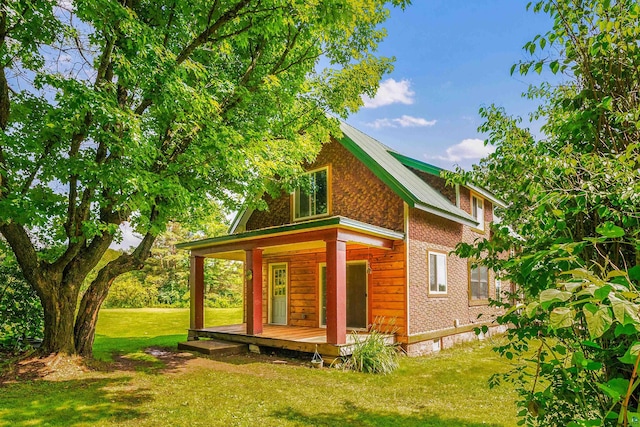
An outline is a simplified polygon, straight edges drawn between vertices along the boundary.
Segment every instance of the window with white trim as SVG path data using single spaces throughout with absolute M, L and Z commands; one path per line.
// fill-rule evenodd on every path
M 489 292 L 488 269 L 486 266 L 479 266 L 470 269 L 470 300 L 488 300 L 489 296 Z
M 433 252 L 429 252 L 429 292 L 433 294 L 447 294 L 447 261 L 446 254 Z
M 317 216 L 327 214 L 329 208 L 328 204 L 329 200 L 328 181 L 328 168 L 327 167 L 314 171 L 308 172 L 303 178 L 306 182 L 301 187 L 297 188 L 294 194 L 294 219 L 298 219 Z
M 472 217 L 478 222 L 478 230 L 484 230 L 484 201 L 482 198 L 472 195 L 471 198 L 472 213 Z
M 496 279 L 495 282 L 495 299 L 500 300 L 502 299 L 502 292 L 501 279 Z

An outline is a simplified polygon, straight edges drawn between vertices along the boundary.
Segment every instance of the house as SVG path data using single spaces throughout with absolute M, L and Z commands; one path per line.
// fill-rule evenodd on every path
M 488 306 L 489 300 L 500 293 L 500 283 L 486 267 L 471 268 L 468 261 L 450 253 L 457 244 L 489 236 L 489 225 L 493 220 L 493 206 L 501 202 L 487 191 L 471 186 L 446 186 L 437 167 L 402 155 L 347 124 L 341 123 L 342 137 L 325 144 L 313 164 L 307 166 L 308 185 L 277 198 L 264 197 L 269 209 L 262 211 L 245 210 L 236 217 L 229 235 L 185 243 L 178 246 L 191 251 L 191 318 L 190 339 L 210 337 L 269 347 L 279 347 L 312 352 L 316 344 L 327 355 L 349 354 L 349 330 L 365 330 L 376 319 L 395 323 L 395 338 L 410 355 L 424 354 L 475 336 L 474 329 L 498 314 L 497 309 Z M 203 312 L 204 257 L 240 260 L 245 263 L 245 324 L 213 328 L 205 327 Z M 498 326 L 488 323 L 494 331 Z

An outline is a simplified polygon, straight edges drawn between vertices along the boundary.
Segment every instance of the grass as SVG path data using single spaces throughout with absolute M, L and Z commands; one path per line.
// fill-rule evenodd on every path
M 154 361 L 152 369 L 122 369 L 116 364 L 102 363 L 112 368 L 108 371 L 91 371 L 56 380 L 24 381 L 0 386 L 0 426 L 46 425 L 51 426 L 210 426 L 323 426 L 346 425 L 369 426 L 450 426 L 454 427 L 515 426 L 515 392 L 505 387 L 489 390 L 487 380 L 492 373 L 505 370 L 509 367 L 492 353 L 490 341 L 465 345 L 423 358 L 400 358 L 400 368 L 386 376 L 327 369 L 317 370 L 291 360 L 285 365 L 272 363 L 277 357 L 263 356 L 231 356 L 216 360 L 205 358 L 172 358 L 173 362 L 151 360 L 143 350 L 148 345 L 175 347 L 176 341 L 186 338 L 187 310 L 149 310 L 103 310 L 98 325 L 95 353 L 102 357 L 115 350 L 133 363 L 147 364 Z M 210 310 L 207 324 L 239 322 L 240 312 L 230 310 Z
M 144 309 L 104 309 L 100 311 L 93 351 L 96 359 L 106 361 L 111 361 L 114 354 L 125 354 L 134 353 L 148 347 L 162 347 L 175 348 L 179 341 L 185 341 L 189 324 L 189 309 L 181 309 L 167 308 L 163 309 L 148 308 Z M 242 323 L 242 308 L 219 309 L 205 308 L 205 317 L 207 326 L 212 326 Z

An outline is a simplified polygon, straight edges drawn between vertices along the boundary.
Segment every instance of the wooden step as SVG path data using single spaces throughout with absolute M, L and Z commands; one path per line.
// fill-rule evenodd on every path
M 248 353 L 248 344 L 236 343 L 225 341 L 212 339 L 210 340 L 197 340 L 178 343 L 178 349 L 202 353 L 208 355 L 221 356 L 225 356 L 244 353 Z

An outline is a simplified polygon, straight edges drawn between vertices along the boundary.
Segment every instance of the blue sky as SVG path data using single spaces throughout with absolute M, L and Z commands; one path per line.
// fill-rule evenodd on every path
M 480 106 L 495 104 L 505 107 L 509 114 L 527 117 L 537 104 L 520 96 L 529 86 L 541 82 L 540 76 L 509 75 L 511 66 L 518 61 L 528 59 L 521 47 L 537 34 L 544 33 L 551 28 L 551 22 L 547 15 L 526 11 L 527 0 L 413 0 L 413 4 L 403 10 L 394 8 L 386 25 L 388 36 L 378 49 L 382 56 L 395 56 L 395 70 L 384 78 L 374 100 L 365 100 L 365 107 L 346 120 L 352 125 L 402 153 L 417 159 L 449 169 L 456 163 L 467 169 L 489 149 L 480 142 L 486 137 L 476 130 L 482 121 L 478 113 Z

